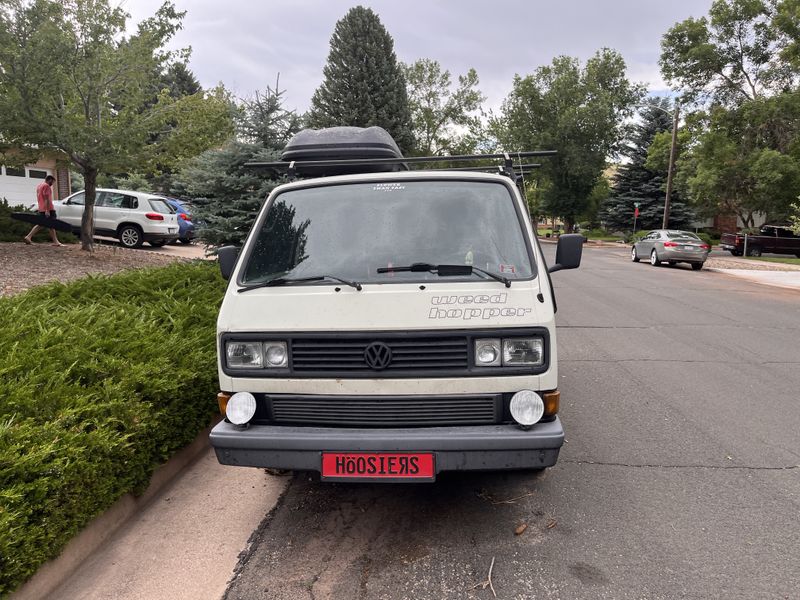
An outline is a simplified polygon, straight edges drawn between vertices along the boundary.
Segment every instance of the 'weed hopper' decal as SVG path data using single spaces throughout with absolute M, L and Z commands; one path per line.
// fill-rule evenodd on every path
M 504 293 L 491 295 L 461 295 L 435 296 L 431 298 L 432 307 L 429 313 L 429 319 L 444 319 L 471 320 L 475 319 L 488 320 L 499 317 L 523 317 L 531 313 L 532 309 L 528 307 L 518 307 L 496 306 L 506 304 L 508 295 Z

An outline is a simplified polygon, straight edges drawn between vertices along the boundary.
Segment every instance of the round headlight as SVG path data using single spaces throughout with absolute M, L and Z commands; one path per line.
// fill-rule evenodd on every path
M 237 392 L 231 396 L 226 407 L 226 416 L 229 421 L 236 425 L 243 425 L 249 422 L 256 412 L 256 400 L 252 393 L 246 392 Z
M 476 366 L 500 366 L 501 350 L 501 343 L 499 339 L 480 339 L 475 341 L 475 360 Z
M 492 363 L 496 361 L 498 356 L 497 350 L 494 346 L 486 344 L 480 347 L 478 351 L 478 362 L 483 363 Z
M 277 367 L 285 366 L 287 362 L 287 348 L 283 345 L 273 345 L 267 347 L 266 358 L 267 362 L 270 366 Z
M 538 422 L 542 417 L 544 413 L 544 404 L 542 399 L 536 392 L 529 390 L 523 390 L 513 395 L 510 404 L 510 412 L 515 421 L 523 426 L 530 426 Z

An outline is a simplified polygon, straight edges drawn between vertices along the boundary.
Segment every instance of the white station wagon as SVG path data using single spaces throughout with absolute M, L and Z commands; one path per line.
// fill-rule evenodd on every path
M 140 248 L 145 241 L 152 246 L 160 246 L 177 239 L 179 228 L 175 211 L 164 198 L 150 193 L 112 189 L 97 189 L 94 211 L 95 235 L 117 238 L 123 246 L 130 248 Z M 79 233 L 85 202 L 85 191 L 80 191 L 54 204 L 58 219 L 69 223 Z

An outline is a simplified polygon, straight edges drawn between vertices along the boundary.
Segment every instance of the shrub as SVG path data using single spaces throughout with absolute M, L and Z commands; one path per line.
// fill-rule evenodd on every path
M 29 578 L 42 563 L 58 555 L 63 546 L 87 523 L 127 492 L 140 493 L 145 489 L 154 468 L 195 438 L 200 429 L 208 425 L 216 404 L 215 318 L 225 287 L 213 263 L 181 263 L 164 268 L 85 278 L 65 285 L 54 283 L 11 298 L 0 298 L 0 566 L 0 598 Z
M 710 246 L 713 246 L 714 242 L 715 241 L 711 238 L 713 237 L 707 233 L 701 232 L 697 232 L 696 234 L 699 238 Z
M 623 239 L 627 243 L 631 244 L 636 242 L 640 240 L 646 236 L 651 230 L 639 230 L 634 233 L 630 232 L 625 232 Z

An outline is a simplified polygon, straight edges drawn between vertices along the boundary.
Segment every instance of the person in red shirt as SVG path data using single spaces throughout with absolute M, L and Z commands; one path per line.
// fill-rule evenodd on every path
M 44 182 L 38 185 L 36 189 L 38 209 L 39 214 L 43 216 L 55 219 L 56 215 L 52 197 L 52 186 L 56 179 L 51 175 L 47 175 Z M 35 225 L 24 239 L 26 244 L 32 244 L 32 237 L 44 226 Z M 58 239 L 55 229 L 50 228 L 50 237 L 54 246 L 64 246 Z

